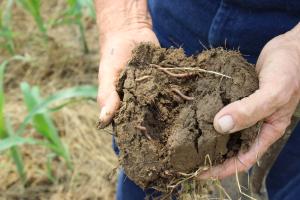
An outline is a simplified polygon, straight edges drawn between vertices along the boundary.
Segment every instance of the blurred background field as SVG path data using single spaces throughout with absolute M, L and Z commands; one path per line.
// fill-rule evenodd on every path
M 113 199 L 115 190 L 115 178 L 112 174 L 117 166 L 117 159 L 111 148 L 111 136 L 104 131 L 97 130 L 98 107 L 95 99 L 97 91 L 97 72 L 99 60 L 98 51 L 98 37 L 92 0 L 53 0 L 49 1 L 33 0 L 1 0 L 0 5 L 0 69 L 3 69 L 3 92 L 0 88 L 0 199 Z

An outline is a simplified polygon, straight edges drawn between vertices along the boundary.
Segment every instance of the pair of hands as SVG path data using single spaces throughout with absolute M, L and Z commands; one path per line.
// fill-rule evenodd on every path
M 232 158 L 206 172 L 201 174 L 199 178 L 204 179 L 211 177 L 224 178 L 233 174 L 237 171 L 243 171 L 247 170 L 256 163 L 258 158 L 262 156 L 271 145 L 283 135 L 300 100 L 300 24 L 292 30 L 282 35 L 276 37 L 266 44 L 261 53 L 257 62 L 256 69 L 259 76 L 259 89 L 251 95 L 239 101 L 233 102 L 222 109 L 214 118 L 214 126 L 217 131 L 224 134 L 229 134 L 251 126 L 260 120 L 264 121 L 257 139 L 248 152 L 239 154 L 238 157 Z M 114 33 L 101 42 L 101 60 L 99 70 L 99 87 L 98 102 L 101 109 L 99 118 L 102 126 L 105 127 L 112 119 L 120 104 L 120 100 L 116 91 L 116 85 L 120 73 L 123 69 L 130 58 L 132 50 L 137 43 L 144 42 L 151 42 L 160 45 L 153 31 L 148 27 L 143 27 L 137 29 L 125 30 Z

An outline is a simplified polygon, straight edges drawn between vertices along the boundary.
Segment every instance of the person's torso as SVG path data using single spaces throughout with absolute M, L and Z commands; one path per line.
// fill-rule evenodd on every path
M 149 0 L 148 2 L 153 21 L 153 27 L 162 45 L 166 47 L 173 46 L 182 46 L 188 55 L 202 51 L 203 47 L 212 47 L 225 46 L 229 49 L 238 49 L 245 55 L 249 55 L 248 59 L 254 63 L 262 48 L 269 40 L 276 36 L 286 32 L 296 25 L 300 20 L 300 0 L 183 0 Z

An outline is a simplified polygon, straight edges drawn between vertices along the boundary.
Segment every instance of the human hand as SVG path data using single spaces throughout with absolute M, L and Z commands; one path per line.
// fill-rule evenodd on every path
M 120 105 L 120 99 L 116 91 L 116 84 L 119 78 L 119 75 L 124 68 L 131 57 L 131 53 L 133 49 L 138 43 L 143 42 L 150 42 L 159 45 L 157 38 L 153 32 L 150 27 L 138 27 L 133 29 L 127 30 L 118 31 L 114 33 L 108 35 L 100 42 L 101 50 L 101 59 L 99 67 L 99 72 L 98 76 L 99 84 L 98 98 L 97 99 L 101 109 L 99 118 L 99 122 L 100 128 L 103 128 L 109 124 Z
M 248 152 L 244 153 L 241 152 L 235 157 L 225 161 L 224 163 L 209 170 L 200 175 L 199 179 L 206 179 L 210 177 L 220 178 L 221 179 L 240 171 L 247 170 L 256 163 L 258 158 L 262 156 L 272 144 L 280 138 L 284 134 L 285 130 L 289 125 L 293 114 L 299 102 L 300 96 L 300 24 L 292 30 L 282 35 L 276 37 L 266 44 L 261 53 L 257 62 L 256 69 L 259 76 L 259 89 L 253 94 L 239 101 L 233 102 L 222 109 L 214 118 L 214 126 L 217 131 L 224 134 L 230 134 L 249 127 L 261 120 L 265 120 L 256 139 L 256 140 L 250 148 Z

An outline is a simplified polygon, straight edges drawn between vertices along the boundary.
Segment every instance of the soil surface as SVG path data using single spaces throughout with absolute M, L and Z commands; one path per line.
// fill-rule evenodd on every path
M 122 105 L 115 118 L 117 138 L 117 143 L 120 149 L 120 162 L 129 178 L 143 188 L 155 188 L 161 191 L 168 191 L 168 186 L 182 178 L 182 173 L 193 173 L 202 166 L 208 165 L 206 157 L 208 155 L 213 165 L 220 164 L 226 159 L 236 155 L 239 150 L 246 151 L 254 140 L 258 132 L 258 125 L 254 126 L 231 135 L 222 135 L 215 131 L 213 124 L 214 117 L 223 107 L 232 102 L 239 100 L 252 94 L 258 87 L 258 80 L 254 66 L 248 63 L 239 52 L 225 50 L 221 48 L 207 50 L 196 56 L 186 57 L 182 49 L 166 49 L 147 44 L 140 44 L 133 52 L 132 58 L 119 80 L 118 92 L 122 101 Z

